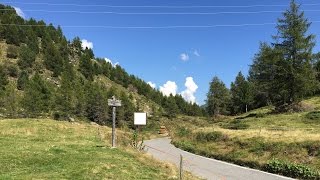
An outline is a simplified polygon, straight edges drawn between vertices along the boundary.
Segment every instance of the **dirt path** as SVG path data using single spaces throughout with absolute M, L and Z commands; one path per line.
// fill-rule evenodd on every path
M 209 179 L 234 180 L 287 180 L 292 179 L 285 177 L 268 173 L 253 169 L 247 168 L 232 164 L 200 156 L 184 151 L 175 147 L 170 143 L 172 139 L 166 138 L 161 138 L 145 141 L 146 149 L 147 152 L 153 155 L 153 157 L 159 160 L 173 163 L 178 166 L 180 158 L 180 155 L 182 155 L 184 160 L 183 163 L 183 169 L 190 172 L 195 175 L 205 179 Z

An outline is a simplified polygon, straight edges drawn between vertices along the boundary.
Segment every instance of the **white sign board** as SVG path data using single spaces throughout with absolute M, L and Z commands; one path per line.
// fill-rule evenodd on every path
M 146 125 L 147 114 L 145 113 L 134 113 L 134 125 Z

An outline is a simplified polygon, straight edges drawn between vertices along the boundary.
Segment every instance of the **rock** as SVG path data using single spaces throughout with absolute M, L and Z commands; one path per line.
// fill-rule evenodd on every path
M 98 126 L 98 124 L 94 122 L 90 122 L 91 125 Z
M 71 117 L 69 117 L 69 122 L 75 122 L 75 119 Z

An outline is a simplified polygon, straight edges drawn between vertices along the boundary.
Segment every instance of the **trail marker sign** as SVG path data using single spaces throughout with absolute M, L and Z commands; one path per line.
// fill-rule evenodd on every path
M 114 95 L 112 98 L 113 99 L 108 99 L 108 105 L 112 107 L 113 110 L 112 115 L 113 115 L 112 118 L 112 148 L 115 148 L 116 146 L 116 134 L 115 130 L 116 131 L 115 127 L 116 113 L 116 107 L 120 107 L 121 105 L 121 100 L 117 100 Z

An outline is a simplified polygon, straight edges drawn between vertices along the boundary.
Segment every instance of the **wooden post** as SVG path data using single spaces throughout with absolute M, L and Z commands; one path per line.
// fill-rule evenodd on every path
M 113 110 L 112 115 L 112 148 L 116 148 L 116 129 L 115 125 L 116 117 L 116 107 L 120 107 L 121 106 L 121 102 L 120 100 L 116 100 L 115 96 L 113 96 L 112 99 L 108 99 L 108 105 L 112 107 L 112 112 Z
M 115 130 L 116 132 L 115 125 L 116 111 L 116 107 L 111 108 L 113 109 L 112 115 L 113 113 L 112 122 L 112 148 L 116 148 L 116 137 L 115 132 L 116 134 Z
M 179 180 L 182 180 L 183 178 L 183 157 L 184 156 L 180 155 L 180 161 L 179 174 Z

